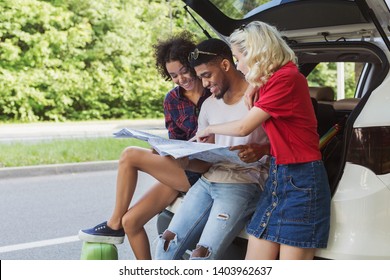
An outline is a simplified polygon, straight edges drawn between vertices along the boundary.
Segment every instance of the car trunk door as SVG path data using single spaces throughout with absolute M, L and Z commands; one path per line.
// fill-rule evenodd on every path
M 390 18 L 389 9 L 386 4 L 390 0 L 357 0 L 353 1 L 345 0 L 286 0 L 282 1 L 240 0 L 183 0 L 186 4 L 203 18 L 217 33 L 223 37 L 229 36 L 237 27 L 255 20 L 263 21 L 275 26 L 289 39 L 301 42 L 320 42 L 326 40 L 336 40 L 343 37 L 350 39 L 363 39 L 381 36 L 390 50 L 390 43 L 388 39 Z

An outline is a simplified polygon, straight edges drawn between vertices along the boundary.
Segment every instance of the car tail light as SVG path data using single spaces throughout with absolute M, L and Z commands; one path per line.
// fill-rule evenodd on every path
M 356 164 L 367 167 L 376 174 L 379 175 L 390 173 L 390 127 L 369 127 L 365 128 L 355 128 L 353 129 L 350 143 L 347 154 L 347 161 Z

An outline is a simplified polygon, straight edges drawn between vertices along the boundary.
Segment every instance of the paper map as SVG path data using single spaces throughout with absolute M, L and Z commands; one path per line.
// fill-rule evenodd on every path
M 170 139 L 165 138 L 145 132 L 137 130 L 124 128 L 113 134 L 117 138 L 134 138 L 148 142 L 161 156 L 171 156 L 177 159 L 188 156 L 191 159 L 199 159 L 204 161 L 213 163 L 222 162 L 228 162 L 242 165 L 246 165 L 238 156 L 238 151 L 230 151 L 228 147 L 215 144 L 191 142 L 187 141 Z

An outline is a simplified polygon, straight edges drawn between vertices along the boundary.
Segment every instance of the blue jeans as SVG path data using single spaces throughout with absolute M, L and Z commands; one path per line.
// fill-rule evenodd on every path
M 249 220 L 254 211 L 261 192 L 259 185 L 252 183 L 248 184 L 236 183 L 213 183 L 208 181 L 202 177 L 195 185 L 190 188 L 177 212 L 174 216 L 167 230 L 175 235 L 172 240 L 165 240 L 160 236 L 156 250 L 155 259 L 180 259 L 187 249 L 192 249 L 195 244 L 207 249 L 207 256 L 203 258 L 191 257 L 191 259 L 221 259 L 225 250 L 244 227 Z

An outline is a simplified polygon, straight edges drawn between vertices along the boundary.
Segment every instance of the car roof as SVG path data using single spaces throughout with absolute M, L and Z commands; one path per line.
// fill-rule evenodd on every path
M 327 33 L 331 34 L 343 31 L 348 33 L 350 38 L 357 38 L 365 36 L 377 36 L 382 35 L 386 41 L 389 32 L 388 27 L 390 20 L 390 16 L 389 9 L 384 0 L 274 0 L 270 1 L 254 0 L 182 0 L 197 13 L 219 34 L 223 36 L 228 36 L 237 28 L 243 24 L 256 20 L 264 21 L 276 27 L 290 38 L 301 36 L 313 37 L 312 42 L 323 40 L 323 34 Z M 243 7 L 253 7 L 247 9 Z M 315 38 L 317 34 L 317 41 Z

